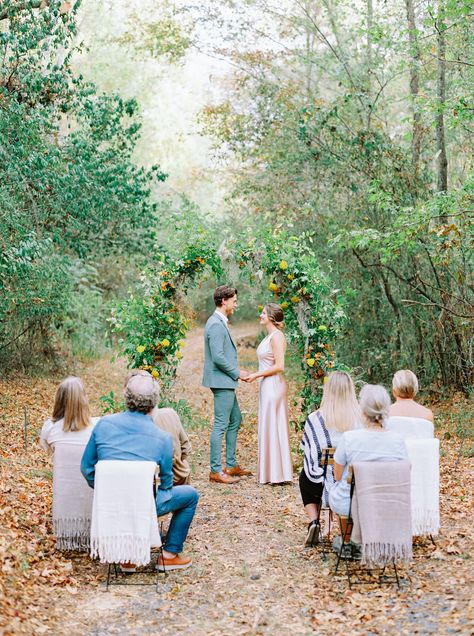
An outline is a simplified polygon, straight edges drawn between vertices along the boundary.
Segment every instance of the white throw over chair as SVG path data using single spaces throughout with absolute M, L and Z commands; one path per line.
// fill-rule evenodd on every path
M 91 557 L 98 557 L 101 563 L 108 563 L 107 589 L 110 582 L 111 570 L 113 565 L 117 579 L 117 564 L 130 562 L 143 567 L 151 562 L 151 547 L 162 549 L 153 490 L 154 479 L 157 466 L 155 462 L 145 461 L 101 460 L 96 465 L 91 531 Z
M 412 528 L 413 536 L 429 536 L 434 543 L 433 537 L 438 535 L 440 526 L 439 499 L 440 478 L 439 461 L 440 454 L 439 445 L 439 439 L 435 438 L 429 439 L 413 439 L 407 438 L 405 441 L 411 465 L 411 496 Z
M 396 433 L 405 439 L 411 438 L 424 439 L 434 437 L 434 424 L 430 421 L 424 418 L 401 416 L 389 416 L 385 429 Z

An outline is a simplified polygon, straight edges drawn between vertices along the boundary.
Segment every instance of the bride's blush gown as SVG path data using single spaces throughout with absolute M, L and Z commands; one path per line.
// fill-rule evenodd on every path
M 287 392 L 287 384 L 282 373 L 262 378 L 260 382 L 260 392 L 258 422 L 258 483 L 279 483 L 292 481 L 293 472 L 289 439 Z M 271 339 L 275 331 L 266 337 L 257 348 L 257 355 L 259 362 L 259 371 L 265 370 L 274 365 L 275 361 L 271 346 Z

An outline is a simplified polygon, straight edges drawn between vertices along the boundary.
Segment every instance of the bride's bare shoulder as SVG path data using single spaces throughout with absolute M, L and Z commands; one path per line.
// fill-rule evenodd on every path
M 284 333 L 280 330 L 275 330 L 273 334 L 271 340 L 282 344 L 286 344 L 286 339 Z

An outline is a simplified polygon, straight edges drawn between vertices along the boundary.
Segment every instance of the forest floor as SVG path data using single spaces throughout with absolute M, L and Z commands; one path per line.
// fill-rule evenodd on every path
M 193 559 L 193 568 L 160 578 L 158 594 L 153 586 L 116 586 L 105 592 L 105 567 L 83 555 L 66 555 L 55 551 L 51 528 L 52 464 L 37 445 L 38 431 L 50 412 L 59 376 L 43 380 L 20 377 L 0 382 L 0 421 L 2 428 L 0 447 L 0 514 L 0 634 L 66 634 L 71 635 L 140 634 L 186 635 L 269 634 L 470 634 L 473 630 L 472 576 L 474 459 L 459 453 L 460 441 L 453 431 L 453 415 L 469 407 L 461 396 L 437 407 L 437 435 L 442 441 L 441 474 L 442 529 L 435 546 L 426 540 L 415 548 L 415 558 L 408 570 L 402 570 L 402 590 L 391 585 L 348 588 L 344 570 L 334 576 L 334 556 L 323 559 L 319 548 L 303 548 L 306 524 L 298 490 L 296 471 L 292 486 L 258 486 L 254 475 L 231 487 L 208 483 L 209 429 L 198 423 L 189 432 L 193 447 L 192 480 L 201 497 L 185 550 Z M 188 336 L 176 384 L 177 397 L 184 397 L 200 416 L 209 422 L 212 406 L 211 393 L 200 386 L 203 357 L 202 330 L 197 329 Z M 102 359 L 68 370 L 83 375 L 96 414 L 100 412 L 98 397 L 112 390 L 119 394 L 125 372 L 124 362 Z M 238 443 L 240 464 L 255 470 L 257 447 L 257 385 L 241 386 L 238 397 L 245 417 Z M 246 325 L 234 327 L 242 368 L 255 367 L 255 328 Z M 301 461 L 298 452 L 300 433 L 291 431 L 295 467 Z M 26 406 L 29 423 L 25 448 L 23 416 Z M 297 407 L 291 406 L 294 418 L 298 419 Z M 290 393 L 295 395 L 295 386 L 290 381 Z

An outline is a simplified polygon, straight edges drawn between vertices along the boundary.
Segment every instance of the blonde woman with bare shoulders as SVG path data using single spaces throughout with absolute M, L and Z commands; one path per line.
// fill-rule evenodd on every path
M 278 304 L 272 303 L 265 306 L 260 316 L 260 324 L 266 328 L 267 335 L 262 341 L 257 349 L 257 354 L 259 362 L 259 370 L 255 373 L 249 375 L 245 381 L 252 382 L 261 377 L 260 387 L 258 425 L 258 481 L 262 484 L 275 484 L 292 482 L 293 470 L 290 447 L 288 420 L 287 385 L 284 377 L 286 342 L 283 332 L 284 316 L 282 309 Z
M 433 412 L 415 401 L 419 386 L 417 376 L 410 370 L 406 369 L 397 371 L 394 375 L 392 382 L 392 391 L 395 401 L 390 408 L 387 429 L 396 432 L 405 438 L 430 438 L 434 437 L 434 419 Z

